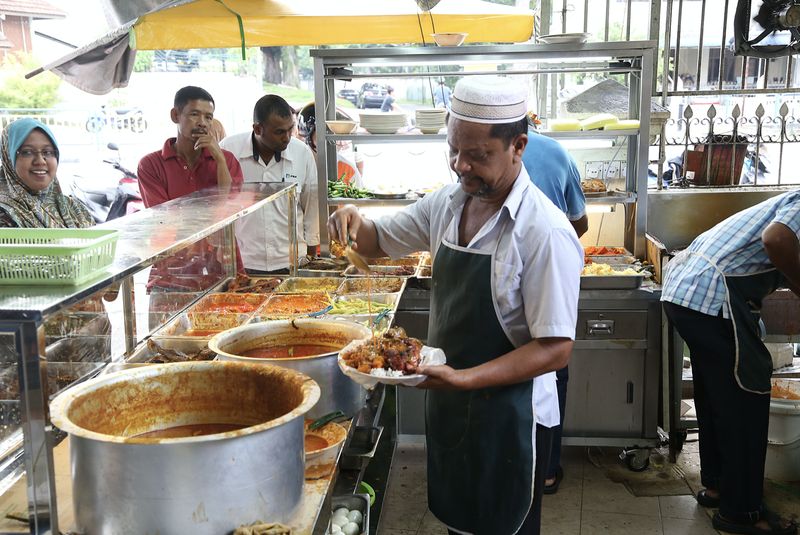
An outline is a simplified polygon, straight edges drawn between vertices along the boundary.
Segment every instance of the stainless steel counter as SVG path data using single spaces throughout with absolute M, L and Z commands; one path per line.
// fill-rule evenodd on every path
M 0 320 L 17 319 L 32 319 L 39 315 L 46 315 L 77 302 L 99 290 L 121 280 L 157 260 L 185 247 L 226 227 L 235 220 L 260 208 L 278 198 L 295 194 L 295 186 L 282 183 L 244 184 L 240 190 L 224 194 L 214 189 L 200 191 L 95 227 L 119 230 L 119 237 L 114 261 L 107 271 L 94 280 L 79 286 L 0 286 Z M 289 232 L 296 227 L 291 222 Z
M 232 275 L 235 271 L 235 239 L 233 229 L 234 221 L 281 197 L 286 197 L 290 206 L 295 206 L 296 185 L 281 183 L 245 185 L 225 194 L 215 189 L 198 192 L 99 226 L 119 231 L 115 258 L 111 266 L 94 280 L 78 286 L 0 286 L 0 350 L 5 363 L 16 363 L 19 405 L 23 442 L 29 516 L 31 533 L 49 533 L 59 531 L 53 453 L 56 431 L 50 425 L 47 415 L 48 387 L 43 382 L 41 361 L 46 355 L 43 321 L 52 315 L 112 286 L 121 285 L 126 349 L 131 351 L 136 341 L 133 318 L 134 289 L 132 275 L 202 239 L 222 231 L 219 242 L 224 248 L 226 271 Z M 287 229 L 293 248 L 295 267 L 297 257 L 296 212 L 290 209 Z M 5 450 L 2 461 L 18 456 L 20 452 Z M 16 470 L 10 475 L 6 471 L 4 462 L 2 476 L 16 477 Z M 18 432 L 3 444 L 15 442 Z M 108 355 L 97 355 L 101 364 Z

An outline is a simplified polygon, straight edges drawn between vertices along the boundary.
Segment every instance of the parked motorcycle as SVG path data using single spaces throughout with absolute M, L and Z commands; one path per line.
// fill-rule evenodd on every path
M 113 159 L 104 159 L 103 162 L 110 165 L 123 176 L 116 181 L 110 180 L 106 177 L 99 179 L 83 176 L 75 176 L 72 184 L 71 195 L 84 204 L 96 222 L 101 223 L 144 209 L 138 184 L 137 174 L 120 164 L 119 147 L 114 143 L 110 143 L 106 146 L 117 154 Z
M 741 175 L 740 184 L 765 184 L 769 168 L 770 163 L 763 146 L 759 149 L 757 165 L 756 162 L 756 154 L 755 145 L 749 145 L 746 153 Z
M 105 105 L 102 105 L 100 111 L 92 115 L 87 121 L 85 127 L 88 132 L 92 133 L 96 133 L 107 127 L 117 130 L 130 130 L 135 133 L 143 133 L 147 127 L 147 122 L 141 109 L 137 107 L 131 108 L 118 108 L 110 112 Z

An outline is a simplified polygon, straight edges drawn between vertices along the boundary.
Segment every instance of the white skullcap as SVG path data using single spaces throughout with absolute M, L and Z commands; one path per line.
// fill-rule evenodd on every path
M 506 77 L 492 76 L 469 76 L 458 81 L 452 94 L 450 115 L 458 119 L 471 122 L 490 124 L 513 123 L 525 117 L 527 112 L 527 88 L 523 84 Z

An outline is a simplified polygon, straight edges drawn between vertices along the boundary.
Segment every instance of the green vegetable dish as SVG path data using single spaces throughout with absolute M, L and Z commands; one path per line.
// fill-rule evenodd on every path
M 328 198 L 347 198 L 362 199 L 371 198 L 374 196 L 368 191 L 346 183 L 342 179 L 343 177 L 338 180 L 328 182 Z

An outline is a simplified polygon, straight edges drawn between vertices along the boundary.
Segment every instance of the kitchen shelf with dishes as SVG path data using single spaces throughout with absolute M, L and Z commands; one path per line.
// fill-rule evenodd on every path
M 558 119 L 545 123 L 540 134 L 559 140 L 596 140 L 606 144 L 608 139 L 625 154 L 621 160 L 627 172 L 621 190 L 587 198 L 587 204 L 610 204 L 622 206 L 626 217 L 624 245 L 638 257 L 645 257 L 646 209 L 636 209 L 637 205 L 646 206 L 650 91 L 642 88 L 642 82 L 652 79 L 654 43 L 649 41 L 598 43 L 559 42 L 555 44 L 536 44 L 492 46 L 343 49 L 323 49 L 310 51 L 314 62 L 317 125 L 334 120 L 334 108 L 325 106 L 342 81 L 359 79 L 412 80 L 419 78 L 426 93 L 430 78 L 447 79 L 450 86 L 455 78 L 486 74 L 520 77 L 522 84 L 536 76 L 547 79 L 539 82 L 538 107 L 545 110 L 551 99 L 549 79 L 569 73 L 588 72 L 608 76 L 624 73 L 627 83 L 627 117 L 617 118 L 605 113 L 600 104 L 579 119 Z M 413 130 L 406 124 L 395 133 L 385 133 L 395 121 L 376 112 L 359 110 L 360 125 L 354 120 L 338 132 L 323 128 L 317 131 L 319 191 L 324 191 L 328 180 L 336 176 L 337 153 L 343 143 L 351 143 L 357 147 L 373 145 L 446 144 L 445 130 L 433 128 L 442 120 L 444 113 L 430 108 L 415 109 L 416 121 L 426 133 Z M 386 200 L 357 199 L 352 203 L 358 206 L 404 205 L 414 201 L 410 199 Z M 320 214 L 327 214 L 333 205 L 341 204 L 342 200 L 320 198 Z M 327 228 L 322 220 L 320 227 L 321 244 L 327 243 Z M 435 148 L 445 153 L 436 164 L 446 166 L 446 148 Z M 385 180 L 371 176 L 364 180 Z M 604 120 L 610 129 L 602 129 Z M 374 67 L 382 67 L 381 72 L 375 72 Z

